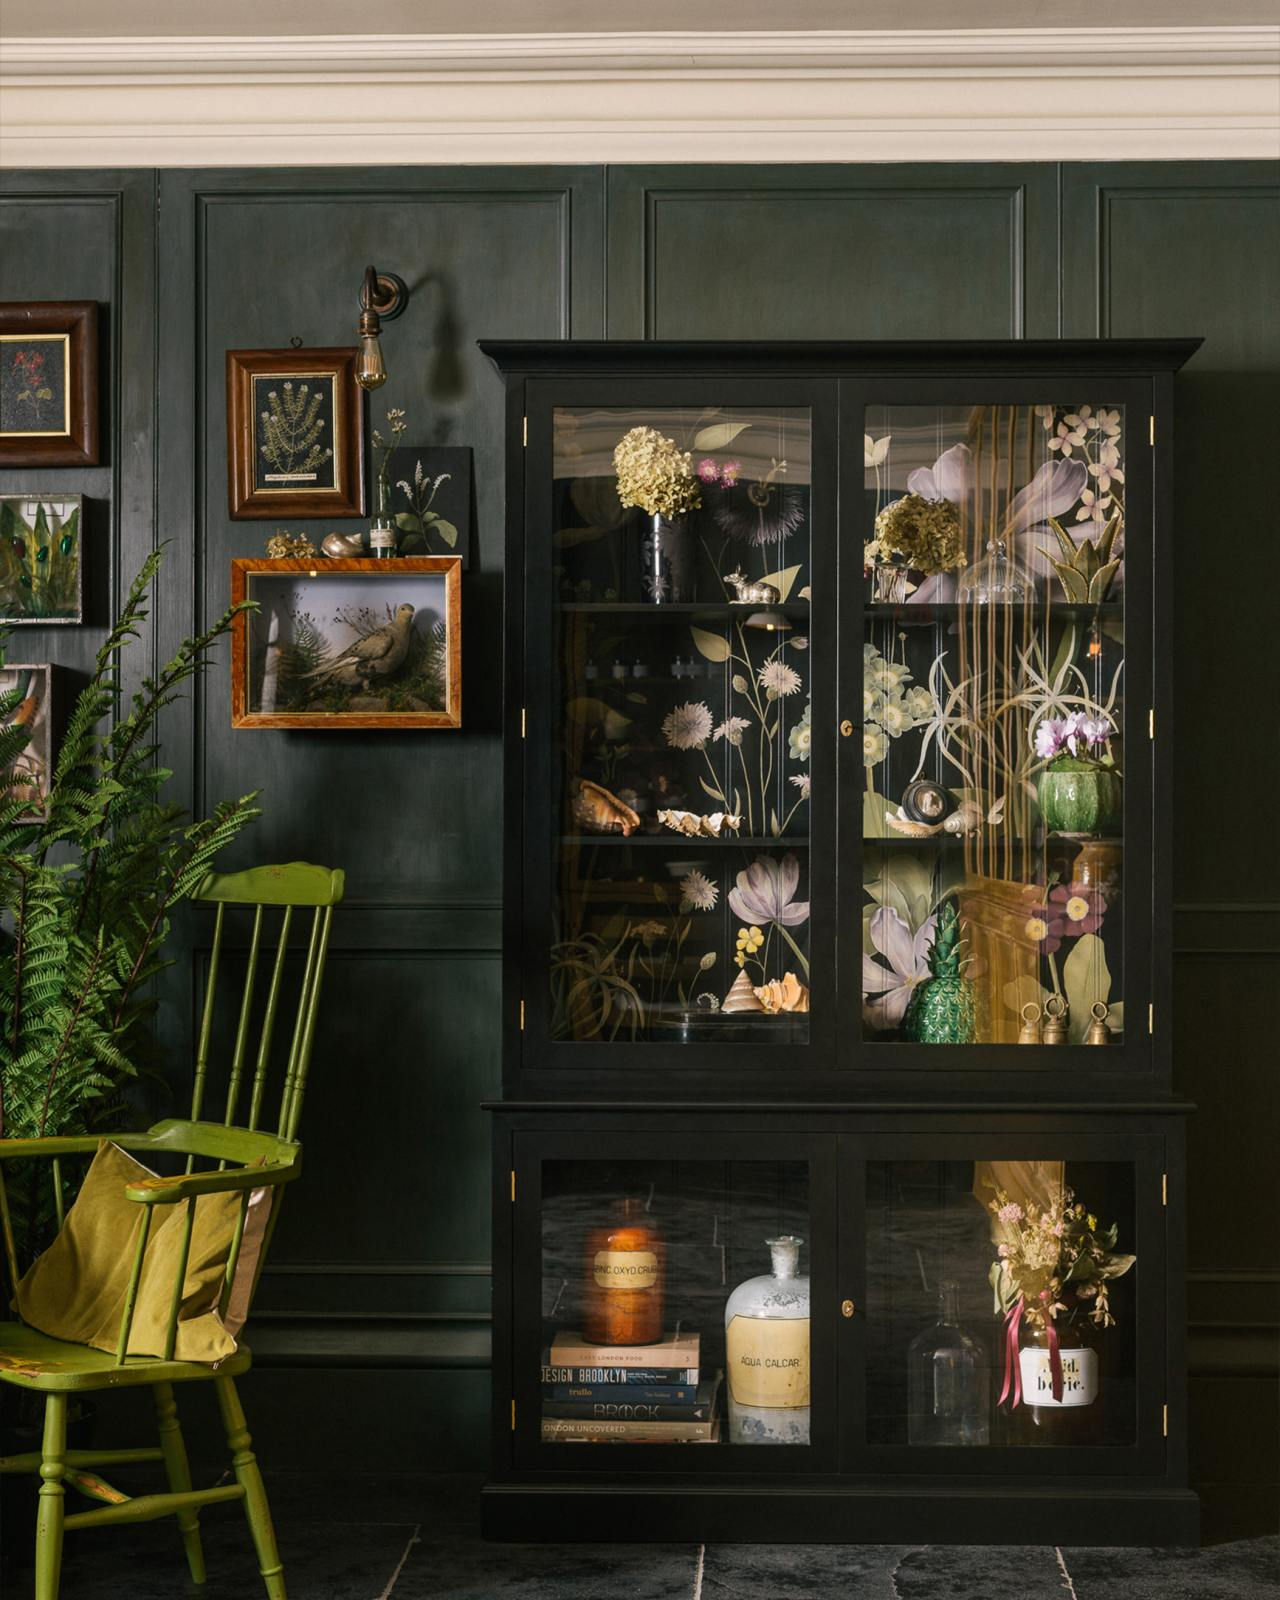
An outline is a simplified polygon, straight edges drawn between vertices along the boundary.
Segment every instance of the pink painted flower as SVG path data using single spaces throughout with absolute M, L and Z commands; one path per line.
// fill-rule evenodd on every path
M 696 470 L 700 480 L 709 485 L 717 483 L 719 479 L 719 469 L 717 464 L 712 458 L 708 457 L 699 462 Z
M 726 488 L 731 487 L 737 482 L 742 470 L 742 463 L 737 460 L 732 460 L 723 464 L 720 474 L 720 485 Z
M 1015 1224 L 1021 1221 L 1024 1216 L 1023 1208 L 1016 1202 L 1010 1201 L 999 1208 L 997 1215 L 999 1221 L 1008 1224 Z
M 1072 937 L 1096 931 L 1101 927 L 1108 904 L 1099 890 L 1080 884 L 1072 883 L 1055 887 L 1049 894 L 1050 907 L 1056 907 L 1065 936 Z
M 1028 908 L 1024 929 L 1027 938 L 1042 949 L 1045 954 L 1052 954 L 1060 947 L 1064 928 L 1062 915 L 1051 907 L 1043 905 L 1034 905 Z
M 799 880 L 799 864 L 795 855 L 789 852 L 779 860 L 759 855 L 749 869 L 737 874 L 736 887 L 729 892 L 729 903 L 738 920 L 747 925 L 774 922 L 787 927 L 797 926 L 809 919 L 809 902 L 799 902 L 793 899 Z
M 930 915 L 914 934 L 894 906 L 880 905 L 872 914 L 869 925 L 869 936 L 875 951 L 884 958 L 885 966 L 864 952 L 862 960 L 863 1016 L 876 1030 L 889 1031 L 900 1026 L 915 987 L 929 977 L 928 955 L 936 929 L 936 914 Z

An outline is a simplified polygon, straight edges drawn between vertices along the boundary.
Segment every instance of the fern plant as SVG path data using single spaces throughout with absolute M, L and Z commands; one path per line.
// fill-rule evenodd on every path
M 148 592 L 163 557 L 157 550 L 141 569 L 71 714 L 40 815 L 32 821 L 29 797 L 19 796 L 13 766 L 29 738 L 24 726 L 2 727 L 0 742 L 0 1137 L 37 1137 L 93 1131 L 124 1111 L 126 1085 L 140 1074 L 150 1040 L 153 980 L 167 964 L 163 951 L 174 907 L 191 895 L 224 847 L 258 814 L 255 793 L 217 806 L 209 817 L 194 821 L 160 794 L 172 773 L 157 762 L 156 718 L 209 663 L 212 647 L 230 629 L 234 607 L 204 633 L 184 640 L 172 660 L 125 704 L 119 682 L 120 656 L 146 620 Z M 16 1173 L 9 1192 L 15 1230 L 30 1250 L 40 1244 L 49 1211 Z M 0 696 L 0 726 L 15 711 L 16 688 Z

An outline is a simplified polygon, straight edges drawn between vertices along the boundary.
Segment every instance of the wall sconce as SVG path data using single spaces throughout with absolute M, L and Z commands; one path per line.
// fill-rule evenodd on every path
M 360 297 L 361 313 L 358 326 L 359 350 L 355 376 L 357 384 L 365 390 L 375 389 L 386 383 L 387 375 L 379 340 L 381 322 L 394 319 L 403 311 L 408 299 L 408 288 L 400 277 L 391 273 L 378 273 L 372 265 L 365 268 Z

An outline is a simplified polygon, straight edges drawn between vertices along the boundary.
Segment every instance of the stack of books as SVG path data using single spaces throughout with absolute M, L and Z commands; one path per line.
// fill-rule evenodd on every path
M 577 1332 L 560 1331 L 544 1355 L 541 1435 L 544 1442 L 706 1443 L 718 1441 L 720 1423 L 716 1415 L 720 1374 L 701 1374 L 699 1334 L 673 1334 L 650 1346 L 599 1346 L 585 1345 Z

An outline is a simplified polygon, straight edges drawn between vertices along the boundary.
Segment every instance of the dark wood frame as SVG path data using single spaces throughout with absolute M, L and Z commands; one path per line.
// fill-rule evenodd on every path
M 96 301 L 0 303 L 0 334 L 24 337 L 58 334 L 68 335 L 66 384 L 68 428 L 64 433 L 50 436 L 0 435 L 0 467 L 23 466 L 93 466 L 99 462 L 99 432 L 98 305 Z
M 602 1505 L 614 1538 L 769 1541 L 1195 1543 L 1199 1502 L 1187 1487 L 1185 1291 L 1185 1117 L 1194 1108 L 1172 1095 L 1169 673 L 1173 375 L 1196 349 L 1198 340 L 1019 342 L 787 343 L 533 342 L 483 345 L 506 382 L 507 469 L 503 1100 L 493 1103 L 493 1474 L 482 1501 L 485 1532 L 494 1538 L 597 1538 Z M 580 401 L 666 405 L 712 394 L 717 403 L 806 403 L 814 414 L 814 521 L 810 562 L 835 576 L 824 612 L 816 584 L 811 630 L 830 629 L 831 671 L 812 683 L 815 731 L 856 701 L 865 609 L 860 496 L 839 489 L 862 483 L 862 408 L 867 401 L 1005 401 L 1085 389 L 1125 403 L 1128 511 L 1125 994 L 1131 1020 L 1124 1043 L 1106 1052 L 1070 1049 L 1059 1057 L 1002 1046 L 936 1048 L 862 1041 L 855 994 L 841 995 L 805 1045 L 780 1044 L 763 1059 L 722 1044 L 616 1046 L 551 1042 L 537 988 L 544 957 L 553 728 L 549 707 L 555 600 L 546 553 L 552 406 Z M 760 1450 L 761 1461 L 734 1462 L 737 1451 L 541 1445 L 532 1318 L 541 1302 L 540 1159 L 573 1151 L 588 1159 L 604 1144 L 730 1160 L 747 1151 L 812 1151 L 812 1178 L 814 1363 L 834 1349 L 839 1452 Z M 839 1299 L 859 1300 L 865 1279 L 865 1161 L 882 1155 L 938 1160 L 982 1147 L 1133 1161 L 1138 1247 L 1136 1444 L 923 1460 L 907 1447 L 870 1447 L 858 1432 L 864 1342 L 858 1316 L 842 1317 Z M 813 770 L 828 773 L 826 813 L 812 811 L 813 839 L 831 839 L 836 882 L 827 937 L 843 963 L 862 948 L 840 883 L 862 880 L 861 771 L 850 768 L 853 741 L 814 738 Z M 814 963 L 836 958 L 817 949 L 824 896 L 814 885 Z M 1146 706 L 1154 708 L 1155 741 L 1145 739 Z
M 248 579 L 254 575 L 295 573 L 318 582 L 328 575 L 343 573 L 387 580 L 398 574 L 445 576 L 445 617 L 448 639 L 446 708 L 439 712 L 264 713 L 248 711 L 248 611 L 240 610 L 232 621 L 231 684 L 232 727 L 238 729 L 430 729 L 459 728 L 462 722 L 461 655 L 461 559 L 457 557 L 424 556 L 393 559 L 361 558 L 237 558 L 231 562 L 231 604 L 238 607 L 251 598 Z
M 234 519 L 281 518 L 349 518 L 365 514 L 364 453 L 364 397 L 354 378 L 358 351 L 353 347 L 311 347 L 280 350 L 230 350 L 226 352 L 229 514 Z M 255 445 L 253 379 L 272 375 L 333 378 L 334 382 L 334 488 L 267 490 L 255 487 Z

